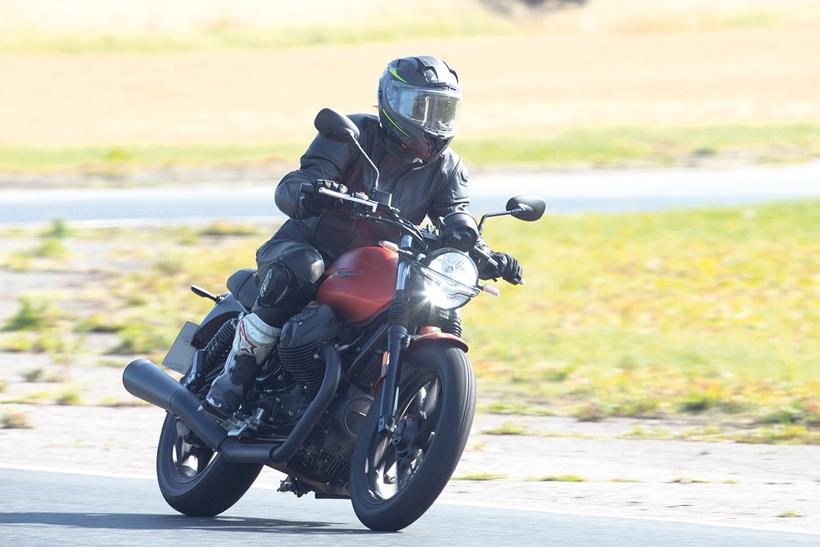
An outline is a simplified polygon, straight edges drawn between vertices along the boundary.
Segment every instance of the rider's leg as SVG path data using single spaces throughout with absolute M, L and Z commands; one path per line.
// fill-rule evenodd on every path
M 226 413 L 234 412 L 240 404 L 249 383 L 277 344 L 281 327 L 311 299 L 315 290 L 315 284 L 324 272 L 324 263 L 320 253 L 306 243 L 271 240 L 260 248 L 257 253 L 259 295 L 251 312 L 240 319 L 231 350 L 222 373 L 215 379 L 207 397 L 210 405 Z

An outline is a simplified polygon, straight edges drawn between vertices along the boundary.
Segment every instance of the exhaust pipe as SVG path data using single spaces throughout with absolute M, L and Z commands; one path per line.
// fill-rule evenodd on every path
M 282 464 L 292 457 L 303 444 L 335 396 L 341 376 L 341 359 L 338 351 L 332 344 L 324 343 L 316 351 L 325 364 L 325 373 L 321 387 L 303 415 L 289 435 L 282 444 L 266 443 L 242 443 L 235 437 L 228 437 L 226 432 L 211 414 L 202 409 L 200 400 L 186 388 L 161 370 L 158 366 L 145 359 L 139 359 L 130 363 L 123 372 L 123 383 L 127 391 L 137 397 L 176 415 L 205 443 L 228 460 L 237 463 L 250 463 L 272 465 Z

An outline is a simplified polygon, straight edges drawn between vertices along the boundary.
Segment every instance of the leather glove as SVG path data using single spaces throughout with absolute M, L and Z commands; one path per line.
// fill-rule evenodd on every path
M 329 180 L 323 179 L 317 179 L 311 183 L 302 184 L 302 190 L 301 203 L 305 210 L 314 215 L 319 215 L 326 209 L 340 206 L 342 202 L 335 198 L 318 193 L 320 188 L 325 188 L 337 192 L 346 194 L 348 190 L 344 184 Z
M 518 260 L 506 253 L 492 252 L 489 254 L 497 264 L 496 266 L 486 263 L 481 272 L 481 279 L 495 279 L 500 277 L 509 283 L 515 285 L 524 284 L 523 274 L 523 270 Z

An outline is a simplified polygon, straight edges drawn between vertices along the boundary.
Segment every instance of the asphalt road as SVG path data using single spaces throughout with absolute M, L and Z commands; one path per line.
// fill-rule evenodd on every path
M 44 545 L 172 545 L 268 545 L 287 542 L 291 544 L 382 545 L 389 543 L 423 545 L 506 545 L 617 546 L 628 545 L 699 546 L 712 545 L 752 547 L 761 546 L 818 545 L 820 537 L 813 535 L 635 519 L 560 514 L 523 510 L 483 508 L 437 504 L 415 524 L 396 534 L 371 533 L 357 521 L 349 502 L 341 500 L 315 500 L 307 496 L 300 499 L 268 489 L 253 489 L 234 507 L 218 518 L 189 518 L 178 515 L 164 503 L 153 480 L 104 477 L 0 468 L 0 543 L 7 546 Z
M 497 171 L 476 173 L 471 179 L 472 211 L 478 213 L 503 209 L 508 197 L 522 193 L 538 193 L 547 199 L 549 213 L 592 211 L 614 212 L 655 210 L 706 205 L 729 205 L 772 200 L 820 197 L 820 163 L 784 166 L 756 166 L 728 169 L 598 170 L 561 173 L 557 172 Z M 58 217 L 74 222 L 81 221 L 106 224 L 133 223 L 143 224 L 221 220 L 283 219 L 283 215 L 274 206 L 274 181 L 245 181 L 214 183 L 203 182 L 182 187 L 159 187 L 116 189 L 95 189 L 5 190 L 0 193 L 0 223 L 28 223 L 47 222 Z

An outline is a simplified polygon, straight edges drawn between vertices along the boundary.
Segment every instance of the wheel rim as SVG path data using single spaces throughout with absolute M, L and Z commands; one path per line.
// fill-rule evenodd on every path
M 174 441 L 170 456 L 171 466 L 175 479 L 179 482 L 191 482 L 204 472 L 213 458 L 213 451 L 206 446 L 203 446 L 200 441 L 181 436 L 175 430 L 174 435 Z
M 442 407 L 442 380 L 435 374 L 431 372 L 414 382 L 415 388 L 409 386 L 403 390 L 411 397 L 404 397 L 405 403 L 399 409 L 396 431 L 392 433 L 384 433 L 374 432 L 365 466 L 365 472 L 371 497 L 384 502 L 394 498 L 413 480 L 435 440 L 435 433 Z

